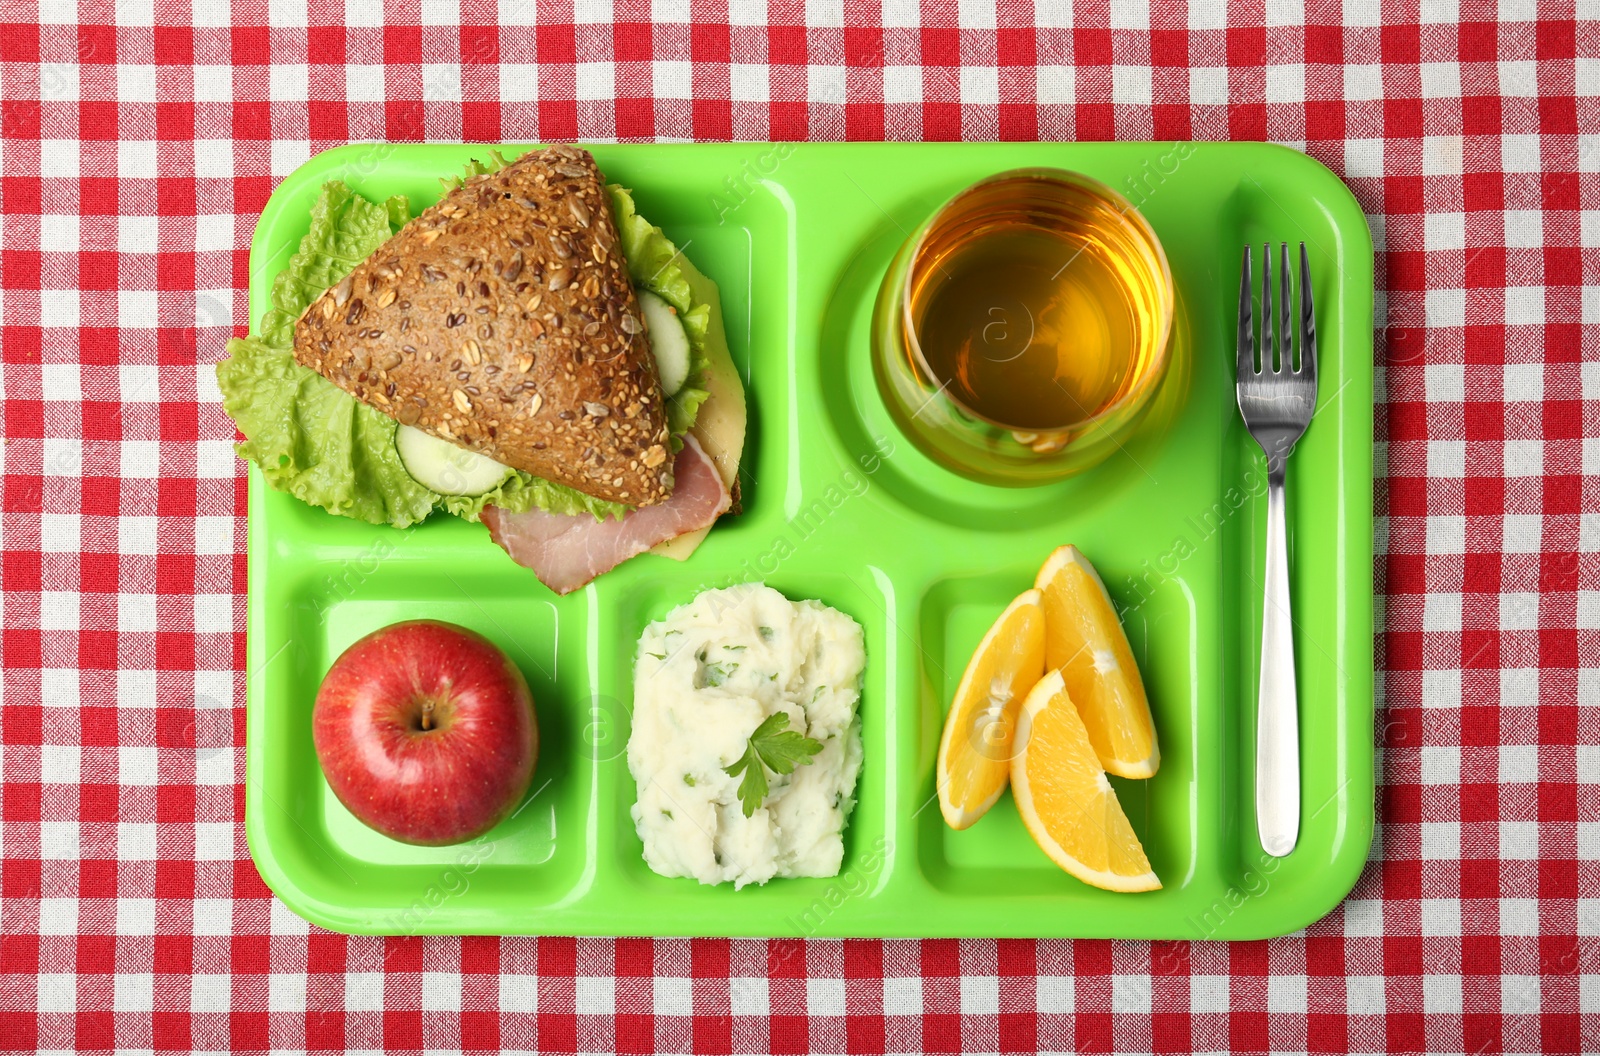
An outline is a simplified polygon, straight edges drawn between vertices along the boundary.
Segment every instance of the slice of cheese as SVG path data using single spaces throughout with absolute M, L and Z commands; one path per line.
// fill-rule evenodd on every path
M 726 486 L 732 489 L 736 483 L 747 423 L 746 395 L 728 346 L 717 286 L 680 255 L 679 262 L 694 292 L 695 301 L 712 304 L 705 349 L 707 361 L 704 386 L 710 395 L 702 405 L 690 431 L 715 464 Z M 710 528 L 688 533 L 657 545 L 651 552 L 680 561 L 686 560 L 700 544 Z

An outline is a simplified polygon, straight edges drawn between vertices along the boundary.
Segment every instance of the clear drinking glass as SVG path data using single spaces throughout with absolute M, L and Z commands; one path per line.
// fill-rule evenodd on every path
M 1033 168 L 1000 173 L 961 191 L 931 216 L 904 242 L 885 275 L 873 312 L 873 356 L 877 386 L 897 426 L 930 458 L 963 475 L 986 483 L 1020 486 L 1050 482 L 1083 471 L 1112 454 L 1137 427 L 1167 372 L 1173 313 L 1172 279 L 1164 251 L 1147 222 L 1124 197 L 1098 181 L 1064 170 Z

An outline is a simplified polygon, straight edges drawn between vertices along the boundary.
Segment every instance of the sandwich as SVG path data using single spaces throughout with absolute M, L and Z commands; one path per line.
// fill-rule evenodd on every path
M 507 161 L 496 152 L 447 183 L 442 199 L 413 217 L 406 198 L 372 202 L 338 180 L 325 185 L 312 209 L 310 229 L 273 286 L 271 308 L 251 335 L 231 341 L 217 372 L 224 406 L 245 438 L 237 447 L 271 486 L 335 514 L 405 529 L 439 511 L 484 524 L 507 553 L 558 593 L 567 593 L 647 548 L 686 559 L 718 516 L 736 507 L 745 418 L 744 392 L 728 351 L 717 290 L 660 230 L 637 214 L 630 191 L 607 182 L 588 151 L 556 144 Z

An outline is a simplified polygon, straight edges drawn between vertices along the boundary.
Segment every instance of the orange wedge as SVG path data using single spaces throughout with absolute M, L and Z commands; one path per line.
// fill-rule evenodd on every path
M 1028 590 L 1018 597 L 1003 611 L 978 646 L 966 668 L 945 721 L 935 770 L 941 811 L 948 824 L 957 831 L 971 825 L 993 805 L 1007 786 L 1016 714 L 1023 698 L 1043 674 L 1045 623 L 1038 590 Z
M 1140 892 L 1162 887 L 1126 817 L 1091 744 L 1089 733 L 1059 671 L 1050 671 L 1034 687 L 1019 710 L 1011 769 L 1012 792 L 1025 825 L 1039 846 L 1058 866 L 1087 884 L 1114 892 Z
M 1148 778 L 1158 770 L 1160 755 L 1148 700 L 1124 630 L 1102 581 L 1090 562 L 1072 545 L 1056 549 L 1038 573 L 1035 588 L 1041 593 L 1046 625 L 1046 668 L 1060 671 L 1072 700 L 1077 706 L 1103 769 L 1122 778 Z

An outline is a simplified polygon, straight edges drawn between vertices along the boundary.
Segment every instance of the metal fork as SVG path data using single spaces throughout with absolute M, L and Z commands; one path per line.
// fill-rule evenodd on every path
M 1317 393 L 1316 335 L 1308 258 L 1304 243 L 1300 243 L 1299 361 L 1294 362 L 1288 244 L 1280 244 L 1281 278 L 1277 337 L 1274 341 L 1271 244 L 1264 245 L 1261 296 L 1261 342 L 1258 368 L 1252 321 L 1251 248 L 1244 250 L 1239 299 L 1236 374 L 1237 400 L 1245 426 L 1266 455 L 1268 486 L 1263 622 L 1258 703 L 1255 801 L 1258 833 L 1264 851 L 1274 856 L 1288 855 L 1296 845 L 1299 827 L 1300 795 L 1297 702 L 1285 524 L 1285 464 L 1313 416 Z

